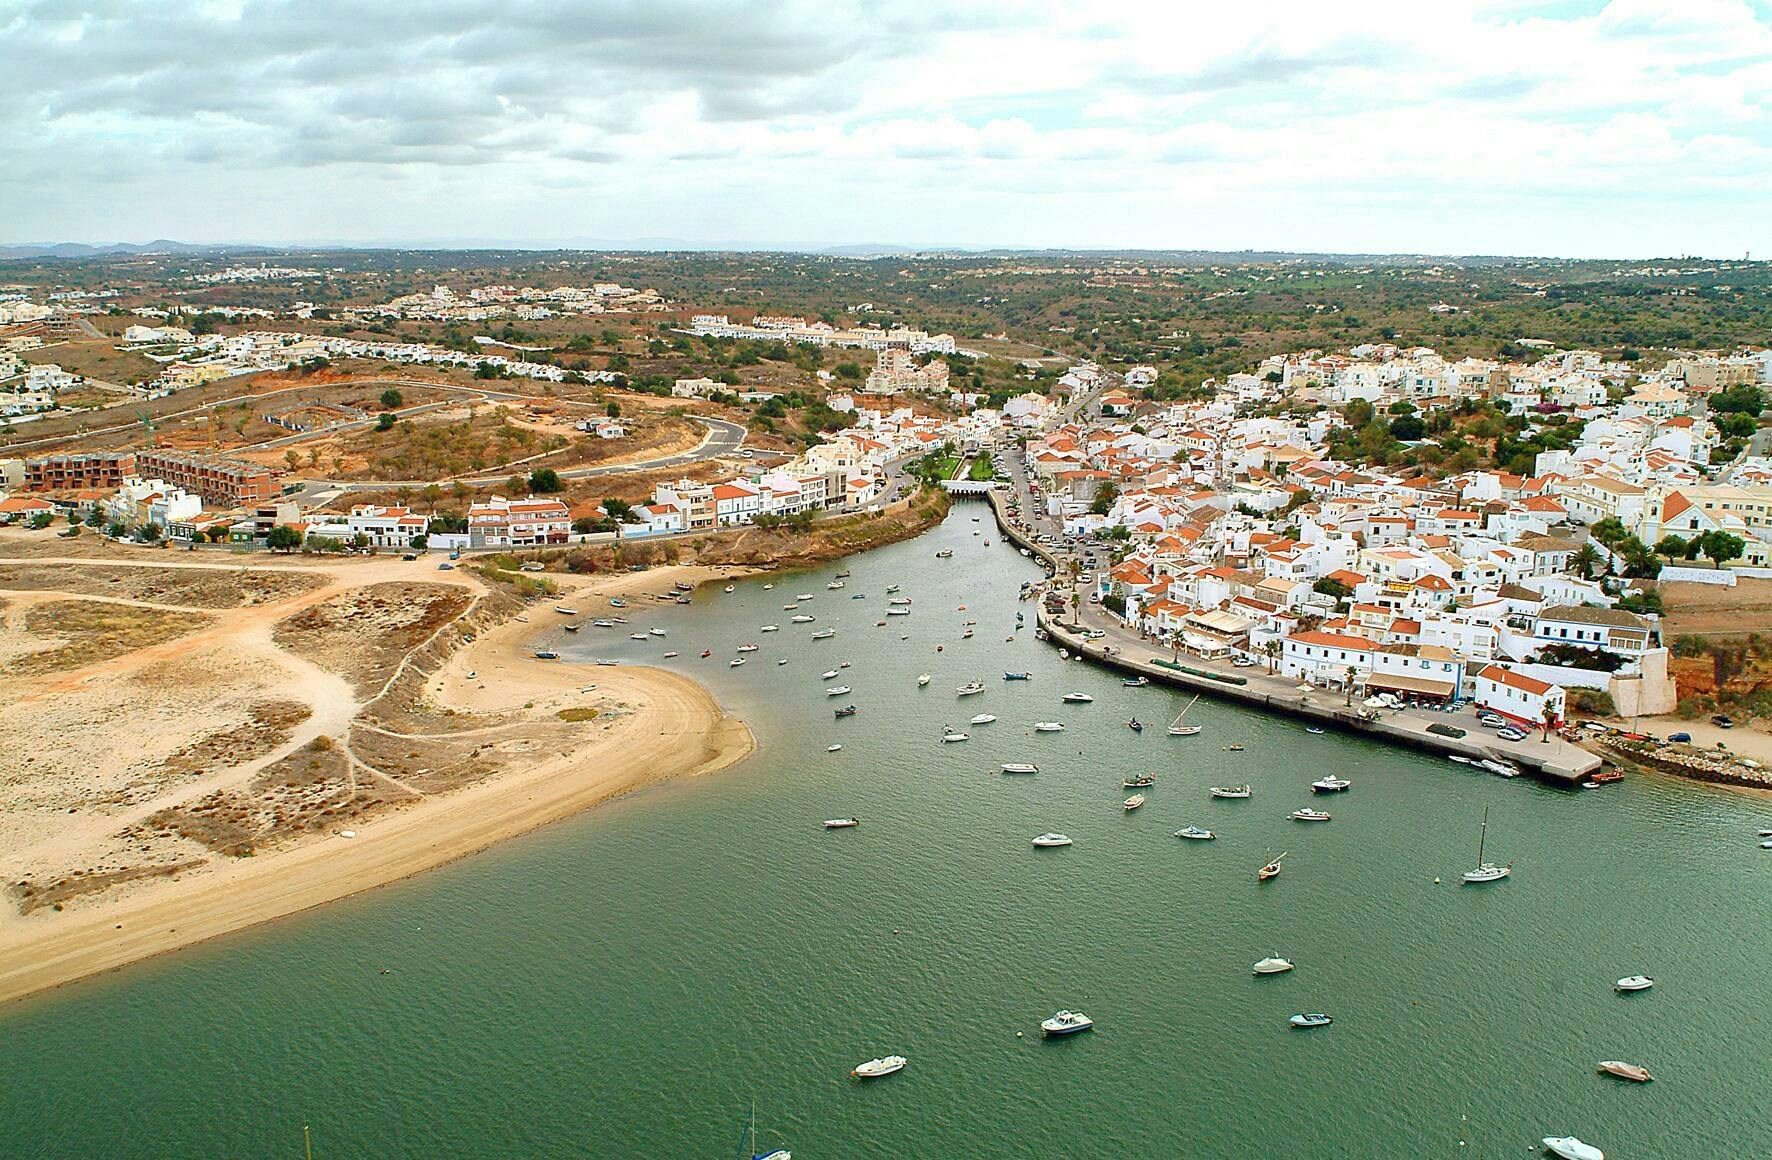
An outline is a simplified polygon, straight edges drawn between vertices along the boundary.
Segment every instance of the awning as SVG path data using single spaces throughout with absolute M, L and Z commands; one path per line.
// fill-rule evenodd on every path
M 1365 684 L 1368 689 L 1379 689 L 1448 698 L 1455 692 L 1455 682 L 1388 674 L 1373 674 L 1366 679 Z

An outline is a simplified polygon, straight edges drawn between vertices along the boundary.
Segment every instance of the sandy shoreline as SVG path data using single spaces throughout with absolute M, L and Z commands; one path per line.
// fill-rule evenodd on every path
M 427 684 L 427 691 L 441 706 L 479 712 L 522 710 L 545 714 L 586 701 L 585 689 L 594 685 L 597 702 L 623 706 L 584 743 L 488 781 L 358 824 L 353 839 L 333 834 L 255 857 L 233 860 L 103 905 L 10 923 L 0 950 L 0 1004 L 403 879 L 566 817 L 645 784 L 727 768 L 755 750 L 751 732 L 695 681 L 661 669 L 538 662 L 527 641 L 551 628 L 551 601 L 542 601 L 527 619 L 508 621 L 455 652 Z M 605 576 L 584 584 L 554 576 L 573 597 L 633 596 L 666 589 L 676 580 L 705 581 L 729 574 L 731 570 L 664 568 L 641 574 Z

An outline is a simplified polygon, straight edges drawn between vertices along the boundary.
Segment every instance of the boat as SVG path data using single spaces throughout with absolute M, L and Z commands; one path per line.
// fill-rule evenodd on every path
M 746 643 L 739 646 L 734 650 L 740 653 L 753 653 L 759 651 L 760 645 L 753 643 Z
M 907 616 L 911 614 L 910 608 L 889 608 L 886 613 L 887 616 Z
M 1624 772 L 1615 769 L 1598 771 L 1591 775 L 1591 780 L 1602 785 L 1618 782 L 1624 780 Z
M 1267 957 L 1254 963 L 1252 967 L 1252 972 L 1257 975 L 1267 975 L 1288 972 L 1296 967 L 1292 961 L 1276 955 Z
M 1088 1030 L 1093 1027 L 1093 1021 L 1083 1013 L 1061 1010 L 1053 1016 L 1041 1022 L 1041 1031 L 1050 1036 L 1062 1036 Z
M 1595 1146 L 1587 1144 L 1573 1135 L 1563 1137 L 1542 1137 L 1544 1148 L 1562 1160 L 1606 1160 L 1602 1150 Z
M 570 623 L 563 626 L 565 631 L 575 633 L 581 630 L 581 624 L 577 623 Z
M 942 559 L 948 559 L 953 557 L 954 553 L 952 549 L 942 549 L 935 552 L 935 558 Z
M 1122 784 L 1124 788 L 1145 788 L 1154 785 L 1156 778 L 1155 773 L 1130 774 L 1123 778 Z
M 1188 826 L 1175 832 L 1174 837 L 1192 840 L 1211 840 L 1215 838 L 1214 831 L 1193 825 Z
M 614 659 L 605 659 L 601 658 L 593 662 L 597 665 L 602 666 L 614 666 L 620 663 Z
M 1143 806 L 1147 800 L 1146 795 L 1141 793 L 1131 795 L 1122 802 L 1122 807 L 1124 812 L 1131 812 Z
M 1094 699 L 1091 695 L 1079 692 L 1069 692 L 1062 695 L 1061 700 L 1066 703 L 1092 703 Z
M 1283 852 L 1280 856 L 1273 859 L 1258 869 L 1257 874 L 1258 881 L 1265 881 L 1277 876 L 1281 873 L 1283 867 L 1282 862 L 1287 853 Z
M 1654 1078 L 1643 1066 L 1615 1060 L 1603 1060 L 1598 1063 L 1598 1072 L 1608 1074 L 1641 1083 L 1650 1081 Z
M 551 649 L 540 649 L 533 652 L 536 659 L 552 660 L 559 659 L 560 654 L 556 651 Z
M 663 654 L 664 659 L 669 659 L 677 657 L 679 653 L 675 651 L 669 651 Z
M 735 668 L 746 664 L 747 658 L 743 657 L 737 657 L 729 660 L 729 667 L 733 667 Z
M 1649 989 L 1654 985 L 1652 977 L 1639 975 L 1634 975 L 1618 979 L 1615 983 L 1615 992 L 1635 992 Z
M 555 611 L 561 615 L 570 616 L 576 616 L 580 614 L 580 610 L 576 608 L 563 605 L 555 607 Z
M 1326 733 L 1325 729 L 1319 726 L 1312 725 L 1305 728 L 1306 734 L 1318 735 L 1322 735 Z
M 857 1066 L 850 1074 L 853 1078 L 868 1079 L 877 1078 L 895 1073 L 904 1069 L 908 1062 L 906 1057 L 894 1055 L 867 1061 Z
M 895 583 L 887 586 L 885 591 L 888 595 L 897 594 L 900 590 L 900 585 Z
M 1331 820 L 1332 815 L 1326 812 L 1303 807 L 1289 815 L 1292 820 L 1302 822 L 1326 822 Z
M 667 630 L 659 627 L 653 627 L 648 629 L 648 635 L 658 637 L 663 637 L 667 635 Z
M 971 639 L 974 635 L 974 631 L 969 628 L 963 631 L 961 639 Z
M 788 658 L 778 658 L 776 662 L 778 666 L 782 666 L 788 663 Z
M 811 635 L 810 639 L 815 640 L 823 640 L 833 638 L 836 634 L 836 630 L 827 628 L 814 633 Z
M 1232 799 L 1246 799 L 1252 797 L 1252 787 L 1246 784 L 1234 786 L 1214 786 L 1209 789 L 1210 795 L 1215 798 Z
M 1123 678 L 1121 683 L 1125 687 L 1143 687 L 1149 684 L 1149 678 L 1142 676 Z
M 831 669 L 821 674 L 821 679 L 826 680 L 831 680 L 836 679 L 839 675 L 839 670 Z
M 1026 681 L 1031 679 L 1031 672 L 1015 672 L 1005 671 L 1002 678 L 1006 681 Z
M 1342 792 L 1351 787 L 1351 780 L 1330 775 L 1311 783 L 1311 787 L 1315 792 L 1324 793 Z
M 610 607 L 622 608 L 627 606 L 627 602 L 624 598 L 618 597 L 614 597 L 609 600 Z
M 1293 1014 L 1288 1021 L 1289 1025 L 1295 1029 L 1305 1029 L 1326 1026 L 1332 1023 L 1332 1019 L 1328 1014 L 1320 1012 Z
M 637 640 L 644 641 L 648 639 L 647 633 L 631 633 L 629 637 L 630 640 Z
M 835 743 L 826 747 L 826 753 L 833 753 L 843 750 L 843 745 L 839 743 Z
M 691 583 L 684 581 L 677 581 L 673 583 L 673 588 L 680 592 L 692 592 L 695 586 Z
M 952 743 L 963 742 L 967 740 L 969 735 L 950 729 L 945 732 L 941 738 L 942 743 Z
M 615 626 L 614 621 L 607 619 L 600 618 L 593 621 L 593 626 L 601 628 L 611 628 Z
M 783 605 L 782 610 L 785 611 L 793 611 L 798 609 L 799 605 L 798 603 L 789 603 Z
M 763 633 L 771 633 L 779 631 L 779 625 L 772 624 L 761 626 L 762 627 L 758 630 Z
M 1073 840 L 1065 834 L 1050 832 L 1036 837 L 1032 841 L 1033 846 L 1040 848 L 1050 848 L 1068 846 L 1072 844 Z
M 842 580 L 849 578 L 852 574 L 851 570 L 845 569 L 835 574 L 835 579 Z
M 834 715 L 837 719 L 855 715 L 858 711 L 857 706 L 852 704 L 846 706 L 840 707 L 834 710 Z
M 700 656 L 705 659 L 711 656 L 711 649 L 705 649 L 701 652 Z
M 1005 763 L 999 767 L 1002 773 L 1020 775 L 1038 773 L 1038 766 L 1033 763 Z
M 1033 730 L 1037 732 L 1055 732 L 1062 731 L 1066 728 L 1062 722 L 1041 721 L 1033 723 Z
M 735 585 L 729 584 L 722 589 L 726 593 L 731 593 L 735 591 Z
M 827 590 L 837 590 L 846 587 L 845 582 L 838 580 L 833 580 L 826 585 Z
M 1483 759 L 1476 762 L 1480 767 L 1498 776 L 1511 779 L 1520 775 L 1520 770 L 1511 763 L 1494 759 Z
M 1226 751 L 1235 752 L 1240 752 L 1244 750 L 1244 747 L 1241 743 L 1233 742 L 1224 747 Z
M 1487 862 L 1485 858 L 1488 809 L 1486 808 L 1480 832 L 1479 854 L 1478 865 L 1473 869 L 1465 872 L 1462 877 L 1464 882 L 1470 884 L 1477 884 L 1497 881 L 1508 876 L 1511 872 L 1511 863 L 1507 865 L 1498 865 Z
M 932 679 L 931 675 L 927 673 L 919 674 L 916 682 L 918 687 L 926 687 Z
M 740 1160 L 774 1160 L 792 1160 L 790 1151 L 784 1148 L 774 1149 L 765 1153 L 755 1151 L 757 1135 L 755 1105 L 753 1101 L 748 1130 L 749 1143 L 746 1144 L 746 1134 L 741 1132 L 741 1141 Z
M 901 597 L 889 600 L 889 604 L 895 606 L 908 606 L 913 603 L 912 599 L 908 597 Z
M 850 687 L 845 685 L 836 685 L 838 686 L 827 687 L 824 691 L 825 696 L 837 696 L 845 694 L 851 691 Z
M 979 725 L 995 722 L 997 719 L 995 715 L 985 713 L 981 713 L 971 718 L 968 724 Z
M 858 826 L 858 819 L 854 817 L 846 817 L 848 818 L 829 819 L 823 822 L 824 828 L 829 829 L 852 828 Z
M 808 614 L 798 614 L 790 618 L 791 623 L 801 624 L 814 622 L 816 618 Z
M 1168 728 L 1167 732 L 1171 736 L 1195 736 L 1202 730 L 1197 726 L 1182 726 L 1182 720 L 1186 713 L 1198 700 L 1200 696 L 1196 695 L 1178 715 Z
M 775 586 L 773 582 L 767 583 L 763 586 L 764 590 L 772 590 Z
M 799 594 L 794 598 L 798 601 L 810 601 L 816 598 L 812 593 L 807 593 L 805 594 Z
M 957 696 L 961 697 L 978 694 L 985 690 L 982 683 L 974 681 L 960 687 L 956 690 Z
M 1466 756 L 1453 754 L 1455 755 L 1449 755 L 1449 760 L 1455 763 L 1466 765 L 1475 765 L 1478 763 L 1473 759 Z
M 1135 732 L 1142 732 L 1144 726 L 1135 716 L 1126 722 L 1128 728 Z

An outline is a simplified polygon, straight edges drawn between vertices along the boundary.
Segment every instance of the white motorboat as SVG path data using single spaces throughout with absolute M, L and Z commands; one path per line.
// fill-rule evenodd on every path
M 1210 795 L 1215 798 L 1232 799 L 1244 799 L 1252 797 L 1252 787 L 1248 785 L 1226 786 L 1214 786 L 1209 789 Z
M 1332 1018 L 1325 1013 L 1320 1012 L 1293 1014 L 1288 1021 L 1291 1027 L 1295 1029 L 1302 1029 L 1326 1026 L 1332 1023 Z
M 644 641 L 648 639 L 647 633 L 630 633 L 629 639 L 634 640 Z
M 867 1061 L 859 1065 L 850 1073 L 852 1077 L 863 1079 L 877 1078 L 895 1073 L 904 1069 L 908 1062 L 906 1057 L 894 1055 Z
M 658 627 L 648 628 L 648 634 L 655 637 L 663 637 L 667 635 L 667 630 Z
M 776 586 L 772 583 L 766 583 L 763 587 L 764 590 L 772 590 Z
M 813 633 L 809 639 L 816 640 L 823 640 L 833 638 L 836 634 L 836 630 L 828 628 Z
M 888 616 L 906 616 L 910 615 L 911 610 L 908 608 L 888 608 L 886 614 Z
M 1214 832 L 1194 825 L 1190 825 L 1175 832 L 1174 837 L 1192 840 L 1211 840 L 1215 838 Z
M 816 618 L 808 614 L 798 614 L 790 618 L 791 623 L 801 624 L 814 622 Z
M 662 655 L 667 659 L 676 657 L 681 654 L 675 651 L 669 651 Z M 785 661 L 781 661 L 780 663 L 785 663 Z
M 827 590 L 836 590 L 844 588 L 846 586 L 844 582 L 839 580 L 834 580 L 826 584 Z
M 555 611 L 561 615 L 570 616 L 578 616 L 580 610 L 574 607 L 561 605 L 556 607 Z
M 774 624 L 770 624 L 761 627 L 759 631 L 763 633 L 771 633 L 779 631 L 779 625 Z
M 1032 841 L 1033 846 L 1040 848 L 1051 848 L 1069 846 L 1074 842 L 1069 836 L 1054 832 L 1050 832 L 1036 837 Z
M 858 826 L 858 819 L 854 817 L 849 817 L 845 818 L 831 819 L 826 820 L 823 824 L 825 829 L 831 829 L 852 828 Z
M 956 691 L 958 696 L 964 697 L 977 694 L 983 692 L 985 687 L 982 683 L 974 681 L 960 687 Z
M 729 667 L 733 667 L 735 668 L 746 664 L 747 658 L 743 657 L 737 657 L 729 660 Z
M 900 597 L 889 600 L 889 604 L 895 606 L 908 606 L 913 603 L 912 598 L 906 597 Z
M 1092 703 L 1094 699 L 1091 695 L 1079 692 L 1070 692 L 1062 695 L 1061 700 L 1066 703 Z
M 1267 975 L 1287 972 L 1294 969 L 1295 965 L 1292 961 L 1276 955 L 1267 957 L 1254 963 L 1252 967 L 1252 972 L 1257 975 Z
M 1065 730 L 1064 723 L 1048 721 L 1041 721 L 1033 723 L 1033 730 L 1037 732 L 1057 732 Z
M 1326 822 L 1332 819 L 1329 813 L 1308 808 L 1304 808 L 1293 812 L 1289 817 L 1293 820 L 1301 822 Z
M 1574 1136 L 1546 1137 L 1541 1140 L 1545 1149 L 1563 1160 L 1605 1160 L 1605 1154 L 1600 1148 L 1586 1143 Z
M 968 741 L 968 735 L 957 731 L 949 730 L 943 734 L 941 741 L 944 743 L 953 743 Z
M 839 675 L 839 670 L 832 669 L 821 674 L 821 679 L 830 680 L 837 678 Z
M 887 585 L 885 592 L 890 595 L 900 591 L 900 585 L 896 584 Z
M 1654 984 L 1653 979 L 1647 976 L 1639 975 L 1634 975 L 1618 979 L 1615 983 L 1615 991 L 1622 992 L 1635 992 L 1650 989 Z
M 1006 763 L 1000 766 L 1002 774 L 1025 775 L 1038 773 L 1038 766 L 1033 763 Z
M 593 621 L 593 626 L 601 628 L 611 628 L 615 626 L 615 621 L 600 618 Z
M 826 753 L 832 753 L 840 751 L 844 748 L 842 744 L 838 743 L 836 744 L 832 744 L 826 747 Z
M 826 696 L 838 696 L 846 694 L 851 691 L 850 687 L 845 685 L 838 685 L 825 688 L 824 692 Z
M 1122 802 L 1122 809 L 1126 812 L 1131 812 L 1143 806 L 1147 800 L 1146 795 L 1141 793 L 1131 795 Z
M 728 594 L 735 591 L 735 585 L 729 584 L 724 587 L 723 591 Z
M 1482 759 L 1477 764 L 1481 767 L 1498 776 L 1509 779 L 1520 776 L 1521 770 L 1514 763 L 1493 759 Z
M 1465 883 L 1478 884 L 1497 881 L 1508 876 L 1511 872 L 1511 865 L 1498 865 L 1487 862 L 1485 857 L 1488 810 L 1486 807 L 1480 834 L 1479 855 L 1478 865 L 1461 876 Z
M 799 606 L 797 603 L 784 604 L 782 611 L 792 611 L 797 610 Z
M 760 645 L 753 643 L 747 643 L 736 647 L 735 651 L 739 653 L 753 653 L 759 651 Z
M 1093 1021 L 1083 1013 L 1066 1010 L 1060 1010 L 1051 1017 L 1040 1022 L 1042 1031 L 1049 1036 L 1061 1036 L 1088 1030 L 1093 1027 Z
M 1449 760 L 1456 763 L 1467 765 L 1477 765 L 1476 761 L 1470 757 L 1459 755 L 1449 755 Z
M 980 725 L 995 722 L 998 718 L 994 715 L 986 713 L 982 713 L 974 716 L 970 719 L 969 724 L 974 725 Z
M 916 682 L 918 687 L 926 687 L 932 679 L 931 674 L 925 673 L 919 675 Z
M 1312 783 L 1311 787 L 1315 792 L 1324 793 L 1342 792 L 1351 787 L 1351 780 L 1330 775 L 1322 778 Z
M 1640 1083 L 1649 1081 L 1654 1078 L 1643 1066 L 1616 1060 L 1603 1060 L 1598 1063 L 1598 1071 Z

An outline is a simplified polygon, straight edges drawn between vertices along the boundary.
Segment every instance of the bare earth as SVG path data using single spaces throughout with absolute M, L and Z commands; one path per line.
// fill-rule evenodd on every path
M 1743 577 L 1731 588 L 1687 582 L 1659 585 L 1665 609 L 1662 625 L 1663 638 L 1670 642 L 1680 635 L 1744 635 L 1751 632 L 1772 632 L 1772 580 Z
M 0 1003 L 307 908 L 437 866 L 649 782 L 724 768 L 752 751 L 750 732 L 692 681 L 660 670 L 536 661 L 523 641 L 540 628 L 510 593 L 463 570 L 438 573 L 434 560 L 253 558 L 250 571 L 213 555 L 121 550 L 61 540 L 52 555 L 40 535 L 0 530 L 0 753 L 20 756 L 0 766 Z M 575 597 L 635 595 L 717 575 L 712 569 L 664 568 L 644 574 L 554 578 Z

